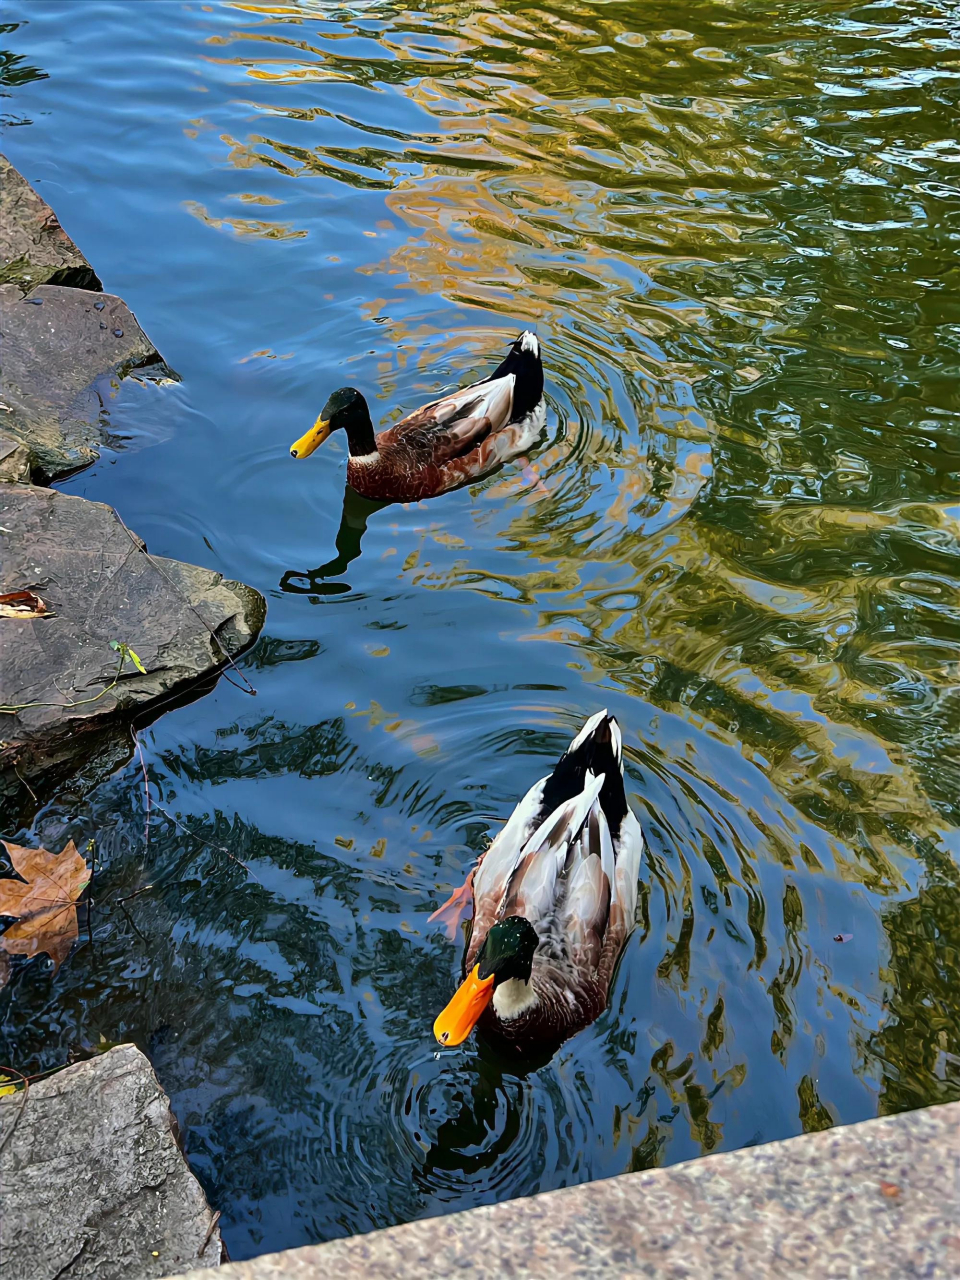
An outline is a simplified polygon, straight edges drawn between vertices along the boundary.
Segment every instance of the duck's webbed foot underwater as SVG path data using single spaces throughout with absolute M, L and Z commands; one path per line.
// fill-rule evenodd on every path
M 429 916 L 429 921 L 441 920 L 443 924 L 448 937 L 451 941 L 455 938 L 458 927 L 472 903 L 474 878 L 477 867 L 473 868 L 462 885 L 458 887 L 442 905 Z

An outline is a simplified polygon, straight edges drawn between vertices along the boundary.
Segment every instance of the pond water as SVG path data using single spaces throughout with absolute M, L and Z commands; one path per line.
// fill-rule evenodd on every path
M 235 1258 L 960 1097 L 960 679 L 960 268 L 960 17 L 947 3 L 672 4 L 432 0 L 424 3 L 8 1 L 4 150 L 54 207 L 109 289 L 125 298 L 181 382 L 160 387 L 127 379 L 104 409 L 114 447 L 62 489 L 112 503 L 155 552 L 204 564 L 257 586 L 269 600 L 265 636 L 241 664 L 257 695 L 227 683 L 141 734 L 152 808 L 136 758 L 85 796 L 64 789 L 20 839 L 95 842 L 98 863 L 89 933 L 55 977 L 43 961 L 24 966 L 0 1002 L 2 1060 L 36 1071 L 114 1041 L 135 1040 L 149 1054 L 185 1128 L 189 1160 L 218 1208 Z M 586 715 L 607 705 L 624 729 L 629 792 L 649 840 L 637 920 L 604 1015 L 547 1063 L 517 1075 L 473 1042 L 438 1053 L 430 1027 L 458 975 L 461 949 L 427 918 Z M 336 385 L 362 387 L 382 422 L 487 370 L 522 326 L 536 327 L 544 346 L 549 402 L 547 440 L 530 460 L 428 504 L 369 512 L 344 499 L 345 452 L 337 439 L 300 465 L 286 453 Z

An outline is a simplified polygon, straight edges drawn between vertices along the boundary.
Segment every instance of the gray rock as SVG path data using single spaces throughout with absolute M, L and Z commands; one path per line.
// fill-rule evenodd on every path
M 0 700 L 5 708 L 23 708 L 0 713 L 0 825 L 30 789 L 37 794 L 82 762 L 102 757 L 111 768 L 130 747 L 129 716 L 168 708 L 173 696 L 203 677 L 214 677 L 226 661 L 252 643 L 263 624 L 266 603 L 256 590 L 206 569 L 147 555 L 142 541 L 128 533 L 111 507 L 46 489 L 11 484 L 3 488 L 0 542 L 0 592 L 31 590 L 45 602 L 47 613 L 29 618 L 0 617 Z M 128 659 L 118 677 L 119 654 L 111 647 L 112 640 L 126 644 L 139 656 L 145 675 Z
M 159 356 L 123 301 L 115 296 L 50 285 L 39 286 L 23 298 L 15 285 L 0 286 L 0 320 L 2 324 L 3 362 L 0 374 L 0 402 L 3 433 L 28 445 L 35 455 L 39 478 L 50 480 L 87 464 L 98 457 L 97 445 L 102 441 L 100 418 L 102 404 L 110 399 L 111 385 L 137 367 L 161 364 Z
M 430 1277 L 511 1278 L 644 1276 L 652 1280 L 826 1278 L 868 1277 L 872 1280 L 960 1276 L 960 1103 L 954 1103 L 624 1176 L 315 1246 L 282 1252 L 191 1274 L 191 1280 L 425 1280 Z
M 181 1273 L 195 1266 L 217 1264 L 221 1255 L 220 1236 L 204 1194 L 178 1148 L 170 1106 L 147 1059 L 134 1045 L 124 1045 L 30 1085 L 25 1101 L 21 1093 L 0 1098 L 0 1182 L 3 1198 L 0 1280 L 137 1280 Z
M 87 260 L 62 228 L 54 212 L 4 156 L 0 155 L 0 284 L 13 283 L 25 292 L 46 282 L 99 291 L 102 285 Z

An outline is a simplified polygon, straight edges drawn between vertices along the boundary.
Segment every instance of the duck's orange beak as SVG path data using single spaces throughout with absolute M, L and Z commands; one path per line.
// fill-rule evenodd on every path
M 446 1007 L 436 1020 L 433 1028 L 436 1039 L 444 1046 L 457 1046 L 466 1039 L 492 998 L 494 987 L 494 974 L 484 980 L 479 977 L 478 966 L 475 966 L 460 986 Z
M 330 423 L 319 416 L 313 427 L 309 430 L 290 447 L 290 453 L 293 458 L 298 459 L 305 458 L 314 452 L 328 437 L 330 433 Z

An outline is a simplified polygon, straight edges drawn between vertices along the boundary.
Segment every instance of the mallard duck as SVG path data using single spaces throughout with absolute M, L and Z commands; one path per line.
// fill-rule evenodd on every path
M 446 914 L 472 896 L 474 912 L 472 931 L 464 959 L 464 980 L 433 1026 L 436 1039 L 445 1047 L 460 1044 L 476 1026 L 502 1049 L 522 1054 L 552 1049 L 597 1018 L 605 1006 L 617 962 L 634 922 L 643 839 L 639 822 L 627 803 L 623 780 L 621 735 L 615 718 L 603 710 L 588 720 L 550 774 L 530 789 L 460 890 L 431 919 Z
M 525 331 L 514 341 L 506 358 L 490 376 L 419 408 L 392 427 L 376 436 L 366 401 L 359 391 L 348 386 L 332 393 L 313 427 L 290 447 L 292 457 L 307 458 L 334 430 L 345 429 L 349 447 L 347 482 L 364 497 L 382 501 L 413 501 L 438 495 L 489 473 L 502 463 L 528 450 L 537 440 L 544 425 L 543 375 L 539 342 L 533 332 Z

